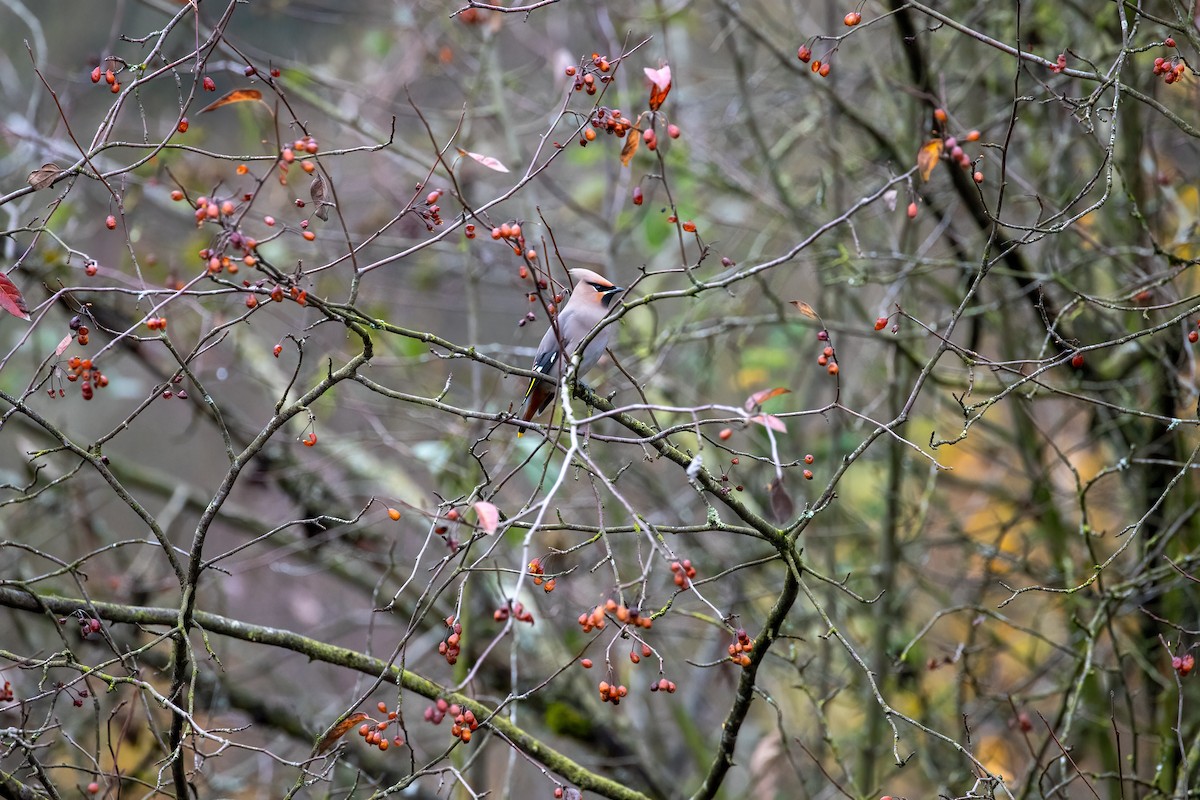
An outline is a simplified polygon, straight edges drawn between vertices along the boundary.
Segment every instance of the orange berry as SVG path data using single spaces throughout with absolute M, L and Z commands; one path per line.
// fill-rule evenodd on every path
M 189 127 L 189 122 L 187 117 L 182 117 L 177 125 L 177 131 L 180 133 L 186 133 Z
M 978 184 L 984 182 L 984 176 L 981 171 L 977 171 L 973 173 L 973 180 Z
M 689 220 L 683 223 L 682 228 L 685 232 L 694 233 L 696 230 L 696 226 L 694 222 Z
M 827 371 L 829 375 L 834 376 L 838 374 L 839 370 L 838 364 L 836 362 L 832 362 L 827 366 Z
M 312 241 L 315 240 L 315 233 L 312 231 L 304 231 L 302 234 L 303 238 L 308 241 Z
M 171 192 L 170 196 L 173 201 L 181 201 L 184 197 L 184 193 L 180 190 L 176 189 Z
M 592 659 L 585 658 L 580 661 L 580 665 L 585 669 L 591 669 L 593 665 Z
M 251 309 L 256 307 L 258 303 L 257 298 L 253 295 L 248 295 L 245 300 L 246 307 Z
M 284 162 L 289 164 L 294 162 L 295 156 L 294 151 L 290 148 L 284 148 L 281 153 L 281 157 Z
M 313 173 L 315 169 L 315 166 L 314 162 L 308 160 L 304 160 L 301 165 L 302 170 L 309 174 Z
M 726 428 L 720 431 L 718 435 L 719 439 L 723 441 L 728 440 L 732 435 L 732 429 Z
M 387 510 L 387 514 L 392 521 L 398 521 L 401 517 L 401 512 L 395 508 L 389 507 Z
M 878 317 L 874 324 L 874 329 L 877 331 L 881 330 L 886 327 L 888 321 L 887 317 Z
M 91 80 L 93 84 L 98 83 L 102 75 L 101 68 L 98 66 L 92 70 L 91 75 Z
M 811 49 L 805 45 L 801 45 L 798 49 L 797 54 L 797 58 L 804 63 L 808 63 L 811 58 Z
M 979 140 L 980 136 L 980 132 L 977 130 L 972 130 L 965 135 L 965 141 L 972 142 Z
M 820 77 L 827 77 L 831 71 L 831 67 L 829 63 L 825 63 L 820 66 L 819 72 Z
M 811 64 L 811 69 L 814 73 L 818 73 L 823 63 L 819 60 L 813 60 Z
M 847 27 L 853 27 L 858 25 L 861 21 L 861 12 L 854 11 L 846 14 L 843 21 Z
M 908 218 L 912 219 L 917 216 L 918 208 L 917 203 L 914 201 L 909 204 L 907 208 L 907 214 Z
M 947 120 L 947 114 L 945 110 L 939 107 L 934 110 L 933 115 L 936 121 L 940 123 L 945 123 Z

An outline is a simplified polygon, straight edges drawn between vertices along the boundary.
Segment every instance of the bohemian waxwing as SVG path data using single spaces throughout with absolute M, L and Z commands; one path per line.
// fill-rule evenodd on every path
M 556 323 L 547 330 L 536 351 L 533 369 L 549 379 L 532 379 L 524 398 L 522 420 L 527 422 L 545 410 L 554 399 L 563 364 L 569 363 L 579 345 L 609 312 L 614 298 L 624 290 L 595 272 L 581 267 L 569 270 L 575 286 L 566 305 L 558 315 Z M 590 340 L 580 357 L 576 375 L 581 377 L 597 363 L 607 347 L 611 328 L 606 327 Z M 519 430 L 517 436 L 522 436 L 525 431 Z

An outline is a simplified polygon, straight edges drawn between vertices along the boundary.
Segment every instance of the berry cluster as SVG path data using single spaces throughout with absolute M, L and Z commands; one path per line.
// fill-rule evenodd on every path
M 1194 669 L 1195 663 L 1195 659 L 1193 654 L 1189 652 L 1179 656 L 1173 656 L 1171 663 L 1172 669 L 1176 671 L 1180 677 L 1186 677 Z
M 630 659 L 633 664 L 638 664 L 642 658 L 649 658 L 653 653 L 653 649 L 647 644 L 643 642 L 640 649 L 640 653 L 635 649 L 631 649 L 630 654 Z
M 446 618 L 445 623 L 450 632 L 447 636 L 446 639 L 439 643 L 438 651 L 446 660 L 449 665 L 454 665 L 456 662 L 461 650 L 461 644 L 462 628 L 461 623 L 457 622 L 453 616 Z
M 826 343 L 817 359 L 818 365 L 825 367 L 829 375 L 834 376 L 838 374 L 839 369 L 834 348 L 829 344 L 830 338 L 827 330 L 820 330 L 817 335 L 818 341 Z
M 167 327 L 167 319 L 164 317 L 150 317 L 146 319 L 145 324 L 147 328 L 153 331 L 165 331 Z
M 451 706 L 445 699 L 438 698 L 433 705 L 426 708 L 423 714 L 424 719 L 432 724 L 437 725 L 441 723 Z
M 534 585 L 542 585 L 545 592 L 549 593 L 553 591 L 556 585 L 556 578 L 544 579 L 544 568 L 539 558 L 534 558 L 529 565 L 529 571 L 533 578 Z
M 55 691 L 63 692 L 72 698 L 72 705 L 77 708 L 84 706 L 84 700 L 90 696 L 89 690 L 85 687 L 78 690 L 77 692 L 63 682 L 59 681 L 54 684 Z
M 102 77 L 107 85 L 110 87 L 110 91 L 115 94 L 120 92 L 121 86 L 114 71 L 111 67 L 103 69 L 99 64 L 90 73 L 91 83 L 98 84 Z
M 80 616 L 78 620 L 81 638 L 86 639 L 91 639 L 102 630 L 102 624 L 100 619 Z
M 316 139 L 310 136 L 305 137 L 294 140 L 290 147 L 281 148 L 278 164 L 279 168 L 279 181 L 281 185 L 287 185 L 287 177 L 290 167 L 295 161 L 298 154 L 304 154 L 315 155 L 319 150 L 319 145 Z M 309 160 L 301 160 L 301 167 L 306 173 L 311 174 L 315 171 L 315 163 Z
M 581 71 L 577 66 L 570 66 L 565 69 L 566 76 L 574 78 L 573 90 L 577 92 L 582 91 L 589 95 L 595 95 L 597 81 L 596 74 L 585 69 Z M 593 69 L 600 74 L 599 81 L 603 85 L 611 80 L 610 72 L 612 65 L 607 58 L 601 56 L 597 53 L 593 53 L 591 59 Z
M 829 62 L 818 59 L 812 59 L 812 51 L 807 45 L 802 45 L 798 48 L 797 57 L 802 63 L 811 63 L 810 67 L 812 71 L 822 77 L 827 77 L 831 71 L 831 66 Z
M 632 129 L 634 122 L 627 117 L 623 117 L 620 109 L 610 109 L 603 106 L 597 108 L 590 121 L 592 130 L 585 130 L 584 134 L 588 141 L 594 140 L 596 136 L 595 131 L 599 130 L 605 133 L 614 135 L 618 138 L 622 138 Z
M 464 743 L 470 742 L 473 732 L 478 729 L 479 724 L 473 712 L 469 709 L 461 710 L 458 704 L 450 705 L 448 710 L 454 722 L 450 731 L 452 736 L 459 739 Z
M 405 744 L 405 739 L 398 733 L 389 741 L 385 732 L 390 725 L 398 719 L 398 711 L 389 711 L 385 702 L 379 702 L 377 706 L 379 712 L 386 715 L 385 719 L 380 721 L 372 720 L 363 723 L 358 729 L 358 733 L 368 745 L 376 747 L 381 751 L 386 751 L 390 745 L 401 747 Z
M 691 581 L 696 576 L 696 572 L 689 558 L 681 561 L 675 561 L 671 563 L 670 568 L 674 576 L 673 578 L 675 585 L 681 589 L 685 589 L 690 587 Z
M 79 382 L 81 396 L 86 402 L 94 398 L 94 389 L 105 388 L 108 384 L 108 378 L 95 366 L 90 358 L 71 357 L 68 361 L 68 369 L 67 380 L 72 383 Z M 60 389 L 57 396 L 63 396 L 64 392 Z
M 425 200 L 424 207 L 416 209 L 416 211 L 425 224 L 428 231 L 432 232 L 436 226 L 440 226 L 444 223 L 440 215 L 440 206 L 436 204 L 444 192 L 440 188 L 429 192 Z
M 493 617 L 495 621 L 500 622 L 507 620 L 510 616 L 519 622 L 525 622 L 530 624 L 534 624 L 534 616 L 525 608 L 521 602 L 514 602 L 510 600 L 506 606 L 497 608 L 494 612 Z
M 660 677 L 660 679 L 651 683 L 650 688 L 651 693 L 660 691 L 668 693 L 675 693 L 677 686 L 674 681 L 669 680 L 664 677 Z
M 611 702 L 614 706 L 619 704 L 621 699 L 627 696 L 628 690 L 625 685 L 612 685 L 605 681 L 600 681 L 598 685 L 598 689 L 601 700 L 605 702 Z
M 751 660 L 750 654 L 753 649 L 753 641 L 749 636 L 745 629 L 738 629 L 736 633 L 735 641 L 729 645 L 728 650 L 730 660 L 734 663 L 744 667 L 750 666 Z
M 449 526 L 445 524 L 439 524 L 434 526 L 434 532 L 438 535 L 444 537 L 445 544 L 449 547 L 452 552 L 457 552 L 459 545 L 457 538 L 445 536 L 449 530 Z M 457 523 L 460 519 L 461 515 L 459 511 L 454 508 L 450 508 L 445 514 L 443 518 L 450 523 Z
M 1184 77 L 1186 69 L 1186 63 L 1177 56 L 1170 59 L 1165 59 L 1162 57 L 1156 57 L 1154 64 L 1153 74 L 1157 76 L 1163 76 L 1164 83 L 1169 85 L 1181 80 Z
M 806 454 L 803 460 L 806 465 L 812 465 L 816 458 L 811 454 Z M 803 469 L 803 477 L 807 480 L 812 480 L 814 476 L 813 472 L 809 469 Z
M 652 618 L 641 616 L 637 608 L 632 609 L 610 598 L 603 604 L 597 606 L 589 612 L 585 612 L 577 618 L 585 634 L 594 630 L 603 630 L 607 623 L 607 614 L 613 614 L 620 623 L 648 629 L 652 627 Z

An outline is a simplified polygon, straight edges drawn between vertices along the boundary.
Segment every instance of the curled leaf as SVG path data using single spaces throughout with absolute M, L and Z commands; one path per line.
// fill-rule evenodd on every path
M 943 141 L 938 137 L 927 142 L 920 148 L 917 158 L 917 163 L 918 169 L 923 181 L 928 181 L 944 149 Z
M 62 355 L 74 339 L 73 334 L 69 334 L 64 336 L 55 349 L 55 356 L 57 357 Z
M 252 89 L 237 89 L 231 91 L 202 109 L 199 113 L 205 113 L 228 104 L 251 101 L 260 101 L 262 98 L 262 92 Z
M 499 512 L 495 505 L 485 501 L 478 501 L 473 506 L 477 516 L 479 527 L 487 534 L 491 534 L 495 532 L 499 523 Z
M 790 302 L 805 317 L 815 320 L 819 320 L 819 317 L 815 310 L 807 303 L 799 300 L 794 300 Z
M 759 407 L 765 402 L 770 399 L 780 395 L 789 393 L 792 391 L 784 387 L 775 387 L 775 388 L 763 390 L 756 392 L 747 398 L 744 404 L 744 408 L 749 411 Z
M 356 725 L 369 718 L 368 714 L 361 712 L 356 712 L 337 724 L 326 733 L 317 744 L 316 755 L 321 755 L 331 749 L 337 741 Z
M 0 273 L 0 308 L 12 315 L 29 321 L 28 307 L 19 288 L 5 275 Z
M 456 148 L 459 154 L 472 159 L 484 166 L 495 171 L 508 174 L 509 170 L 499 160 L 493 157 L 478 153 L 467 151 L 461 148 Z
M 64 171 L 54 163 L 47 163 L 30 173 L 27 179 L 28 182 L 34 190 L 39 190 L 47 187 L 51 185 L 57 175 Z
M 649 109 L 656 112 L 665 100 L 672 86 L 672 79 L 670 66 L 665 64 L 658 69 L 644 68 L 644 72 L 651 84 L 651 93 L 649 101 Z
M 749 418 L 749 422 L 755 423 L 782 433 L 787 433 L 786 425 L 778 418 L 769 414 L 761 414 Z
M 309 188 L 311 201 L 318 207 L 314 215 L 323 221 L 328 220 L 328 212 L 327 207 L 333 204 L 326 201 L 326 185 L 323 177 L 320 172 L 316 172 Z
M 628 166 L 636 153 L 640 145 L 642 137 L 635 127 L 627 133 L 620 155 L 620 159 L 623 166 Z
M 771 482 L 768 488 L 772 512 L 777 522 L 783 523 L 791 519 L 794 514 L 795 508 L 793 501 L 783 485 L 782 478 L 777 478 Z

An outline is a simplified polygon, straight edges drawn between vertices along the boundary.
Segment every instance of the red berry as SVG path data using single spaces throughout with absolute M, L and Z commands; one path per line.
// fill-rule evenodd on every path
M 97 66 L 92 70 L 90 78 L 93 84 L 98 83 L 101 77 L 102 73 L 101 68 Z
M 177 126 L 177 131 L 180 133 L 184 133 L 188 130 L 189 124 L 187 117 L 182 117 L 179 122 Z
M 106 228 L 110 230 L 114 230 L 117 226 L 117 222 L 115 216 L 111 215 L 106 216 L 105 224 Z
M 1167 48 L 1172 48 L 1176 47 L 1176 43 L 1173 37 L 1168 36 L 1163 42 L 1164 46 L 1169 47 Z
M 886 317 L 880 317 L 875 321 L 874 328 L 877 331 L 879 331 L 886 327 L 888 321 Z
M 204 91 L 212 92 L 216 90 L 215 82 L 211 77 L 205 76 L 202 83 Z
M 634 205 L 641 205 L 644 200 L 644 196 L 643 191 L 639 185 L 632 188 L 632 201 Z
M 907 215 L 909 219 L 913 219 L 917 216 L 918 208 L 917 203 L 914 201 L 909 204 L 907 208 Z
M 1081 353 L 1076 353 L 1071 360 L 1071 364 L 1076 370 L 1082 367 L 1084 363 L 1084 355 Z
M 802 44 L 797 51 L 797 56 L 800 61 L 807 64 L 811 58 L 811 52 L 810 48 Z
M 1192 343 L 1196 343 L 1200 338 L 1200 333 L 1196 333 L 1198 332 L 1194 330 L 1188 333 L 1188 341 Z

